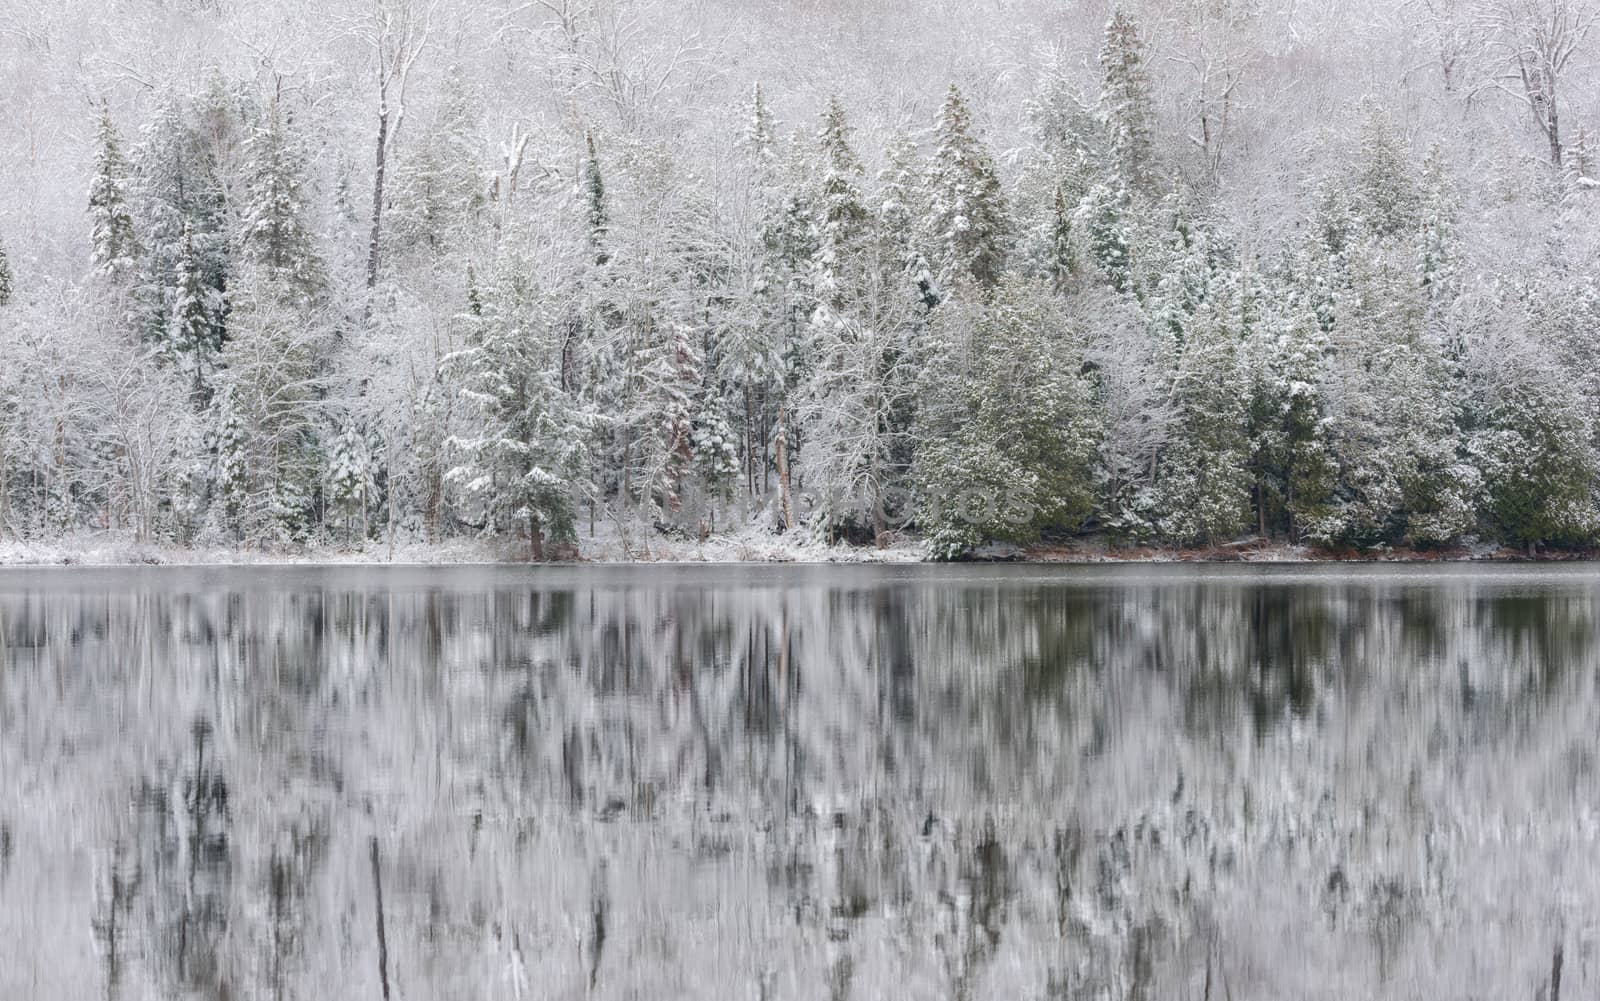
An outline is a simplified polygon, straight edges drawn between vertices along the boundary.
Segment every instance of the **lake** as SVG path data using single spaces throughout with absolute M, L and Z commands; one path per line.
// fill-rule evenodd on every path
M 1588 566 L 1149 566 L 861 566 L 32 569 L 0 572 L 0 998 L 11 999 L 958 999 L 1595 998 L 1600 982 L 1600 571 Z

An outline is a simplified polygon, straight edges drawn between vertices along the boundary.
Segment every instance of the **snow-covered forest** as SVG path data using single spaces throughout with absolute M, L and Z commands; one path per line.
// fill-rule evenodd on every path
M 599 531 L 630 545 L 760 526 L 864 543 L 921 538 L 935 557 L 1048 533 L 1187 546 L 1252 536 L 1346 547 L 1448 545 L 1475 538 L 1524 546 L 1584 546 L 1600 538 L 1600 384 L 1592 375 L 1600 308 L 1600 2 L 1590 0 L 510 0 L 0 0 L 0 532 L 27 541 L 101 532 L 143 542 L 273 549 L 480 537 L 516 540 L 530 556 L 560 555 Z

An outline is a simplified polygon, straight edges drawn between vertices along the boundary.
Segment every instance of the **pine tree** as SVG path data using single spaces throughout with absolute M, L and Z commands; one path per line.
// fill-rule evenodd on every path
M 843 292 L 841 286 L 850 280 L 855 258 L 860 254 L 871 217 L 858 185 L 864 168 L 849 141 L 851 130 L 844 108 L 837 97 L 828 97 L 818 135 L 819 178 L 816 212 L 816 227 L 818 234 L 816 292 L 820 300 L 835 301 Z
M 1356 211 L 1378 237 L 1391 237 L 1415 227 L 1419 208 L 1419 195 L 1411 167 L 1409 147 L 1385 109 L 1369 99 L 1362 103 L 1359 159 L 1349 186 L 1354 195 Z
M 1010 225 L 999 179 L 990 155 L 974 134 L 969 110 L 957 87 L 952 84 L 934 123 L 935 147 L 924 179 L 929 205 L 926 227 L 939 275 L 947 277 L 959 276 L 985 289 L 997 282 L 1006 262 Z
M 585 136 L 587 152 L 583 167 L 581 184 L 590 246 L 598 266 L 607 263 L 606 239 L 609 223 L 609 214 L 604 183 L 593 136 L 590 132 Z
M 1101 274 L 1114 290 L 1120 293 L 1134 292 L 1132 249 L 1132 198 L 1126 189 L 1098 183 L 1089 190 L 1074 212 L 1075 225 L 1084 233 L 1095 262 Z
M 1124 183 L 1136 190 L 1149 186 L 1154 177 L 1153 117 L 1150 87 L 1144 61 L 1143 46 L 1135 19 L 1119 6 L 1114 12 L 1107 24 L 1099 57 L 1102 73 L 1100 113 L 1106 129 L 1112 158 Z
M 757 81 L 753 86 L 750 106 L 745 118 L 745 126 L 738 139 L 737 146 L 760 172 L 771 174 L 778 170 L 780 163 L 777 146 L 776 121 L 766 101 L 761 84 Z
M 102 110 L 99 126 L 94 172 L 89 191 L 89 211 L 91 218 L 92 261 L 97 271 L 108 276 L 126 276 L 134 266 L 140 253 L 128 204 L 126 189 L 130 168 L 120 149 L 120 141 L 108 110 Z
M 225 528 L 233 538 L 242 538 L 243 525 L 250 494 L 247 435 L 231 384 L 221 395 L 215 409 L 216 435 L 215 455 L 216 467 L 213 480 Z
M 204 406 L 209 397 L 208 371 L 215 365 L 214 356 L 221 346 L 221 336 L 214 319 L 219 309 L 213 301 L 214 294 L 205 281 L 202 263 L 197 254 L 191 230 L 186 226 L 178 266 L 178 285 L 166 339 L 166 353 L 190 374 L 193 398 L 198 406 Z
M 738 454 L 738 437 L 731 426 L 721 396 L 710 392 L 695 421 L 691 445 L 700 478 L 710 495 L 723 499 L 730 498 L 738 480 L 741 469 Z
M 1067 203 L 1064 190 L 1059 185 L 1056 189 L 1049 231 L 1048 252 L 1045 270 L 1057 290 L 1061 291 L 1078 272 L 1079 266 L 1073 235 L 1073 214 Z
M 1094 462 L 1099 431 L 1091 385 L 1083 375 L 1082 349 L 1061 331 L 1068 326 L 1048 285 L 1011 278 L 998 285 L 992 299 L 980 307 L 946 305 L 935 316 L 938 360 L 926 371 L 928 399 L 920 415 L 921 449 L 916 459 L 917 520 L 936 558 L 953 558 L 989 540 L 1027 542 L 1049 525 L 1075 530 L 1092 510 L 1095 490 Z
M 1158 532 L 1163 538 L 1178 542 L 1219 541 L 1237 534 L 1247 519 L 1251 486 L 1246 394 L 1240 391 L 1245 382 L 1238 351 L 1250 333 L 1240 329 L 1247 319 L 1237 276 L 1229 276 L 1225 291 L 1185 313 L 1171 392 L 1177 411 L 1174 439 L 1161 456 L 1155 505 Z
M 879 175 L 880 187 L 876 227 L 883 243 L 881 256 L 911 283 L 924 307 L 930 309 L 938 304 L 941 295 L 936 277 L 922 246 L 921 220 L 926 217 L 928 210 L 926 194 L 923 189 L 917 146 L 909 134 L 901 132 L 893 136 L 886 152 L 886 165 Z
M 1444 300 L 1457 291 L 1460 250 L 1457 229 L 1459 198 L 1447 171 L 1441 151 L 1436 147 L 1426 159 L 1423 169 L 1418 246 L 1418 269 L 1422 285 L 1428 289 L 1430 297 L 1436 301 Z
M 14 276 L 6 252 L 3 241 L 0 241 L 0 308 L 10 304 L 14 296 Z
M 368 518 L 375 488 L 372 475 L 368 443 L 353 424 L 346 424 L 334 443 L 329 470 L 329 498 L 335 510 L 343 517 L 348 531 L 352 532 L 359 526 L 361 538 L 365 539 L 369 532 Z
M 588 443 L 596 422 L 590 410 L 559 386 L 558 343 L 553 331 L 537 321 L 543 310 L 540 296 L 526 278 L 527 261 L 506 259 L 492 289 L 481 289 L 481 313 L 464 316 L 468 346 L 441 360 L 441 371 L 458 387 L 467 425 L 446 444 L 456 464 L 444 476 L 462 519 L 490 533 L 511 531 L 528 539 L 533 559 L 543 559 L 545 542 L 575 539 L 575 492 L 588 462 Z
M 210 322 L 219 339 L 225 336 L 226 314 L 224 291 L 230 284 L 233 267 L 226 229 L 231 217 L 221 174 L 226 167 L 216 159 L 219 144 L 231 153 L 231 141 L 239 115 L 224 93 L 207 92 L 201 105 L 193 108 L 170 93 L 159 105 L 155 116 L 140 129 L 140 141 L 133 151 L 135 215 L 146 244 L 136 284 L 142 338 L 156 345 L 165 359 L 176 360 L 179 354 L 168 341 L 177 300 L 186 277 L 185 268 L 198 271 L 206 294 L 194 298 L 211 310 Z
M 245 142 L 247 191 L 241 219 L 240 239 L 246 257 L 264 268 L 282 286 L 306 297 L 319 291 L 323 281 L 322 264 L 315 247 L 316 242 L 307 219 L 304 157 L 277 101 Z

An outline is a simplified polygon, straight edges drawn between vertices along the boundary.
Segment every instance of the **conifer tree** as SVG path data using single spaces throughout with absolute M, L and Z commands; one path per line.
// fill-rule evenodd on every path
M 775 173 L 779 167 L 776 131 L 777 123 L 766 101 L 762 86 L 758 80 L 753 86 L 750 105 L 746 114 L 744 127 L 739 136 L 737 144 L 741 151 L 759 171 L 769 174 Z
M 198 273 L 206 294 L 191 299 L 211 310 L 210 323 L 221 338 L 226 324 L 224 292 L 231 282 L 233 266 L 227 229 L 230 212 L 215 148 L 222 133 L 231 137 L 237 112 L 216 86 L 194 105 L 170 94 L 159 104 L 156 115 L 140 129 L 141 138 L 133 152 L 135 214 L 145 241 L 137 282 L 142 337 L 158 345 L 163 358 L 178 360 L 170 339 L 172 318 L 186 278 L 185 268 Z
M 920 413 L 922 447 L 916 459 L 917 520 L 936 558 L 954 558 L 988 540 L 1031 542 L 1045 525 L 1075 529 L 1091 511 L 1095 492 L 1094 460 L 1099 431 L 1091 387 L 1084 375 L 1082 349 L 1062 332 L 1067 325 L 1052 291 L 1045 284 L 1010 278 L 998 285 L 992 300 L 979 307 L 946 305 L 935 316 L 940 359 L 927 370 L 929 400 Z
M 186 227 L 178 267 L 178 285 L 165 346 L 166 353 L 189 373 L 191 380 L 191 393 L 197 405 L 204 406 L 209 396 L 208 372 L 214 364 L 214 356 L 221 346 L 221 336 L 213 319 L 218 311 L 212 300 L 213 296 L 204 279 L 202 264 L 197 254 L 191 230 Z
M 583 165 L 581 186 L 586 218 L 588 239 L 597 264 L 603 265 L 607 262 L 606 239 L 609 223 L 609 213 L 604 182 L 595 145 L 593 134 L 589 133 L 585 137 L 587 152 Z
M 974 134 L 970 111 L 958 88 L 952 83 L 934 123 L 935 145 L 924 180 L 929 204 L 926 228 L 939 274 L 972 281 L 981 288 L 991 287 L 999 278 L 1006 261 L 1010 224 L 999 179 L 988 151 Z
M 1419 208 L 1417 184 L 1412 172 L 1409 148 L 1387 111 L 1369 99 L 1360 108 L 1361 125 L 1359 157 L 1350 185 L 1358 212 L 1372 232 L 1380 237 L 1391 237 L 1415 227 Z
M 1125 293 L 1134 292 L 1132 249 L 1132 199 L 1127 189 L 1106 184 L 1097 184 L 1089 190 L 1074 212 L 1074 224 L 1084 233 L 1090 251 L 1101 274 L 1116 292 Z
M 1153 112 L 1142 42 L 1136 21 L 1125 9 L 1117 7 L 1108 21 L 1099 58 L 1102 71 L 1100 113 L 1106 129 L 1112 159 L 1124 183 L 1136 190 L 1146 187 L 1154 179 Z
M 692 449 L 701 481 L 710 495 L 723 499 L 730 497 L 739 477 L 738 437 L 731 426 L 726 409 L 719 394 L 709 393 L 694 423 Z
M 927 309 L 937 305 L 940 295 L 936 277 L 921 245 L 921 220 L 927 215 L 927 198 L 921 182 L 916 144 L 908 133 L 900 132 L 892 139 L 886 152 L 886 165 L 880 175 L 878 230 L 888 247 L 884 256 L 914 285 L 918 298 Z
M 575 489 L 587 463 L 588 441 L 595 425 L 591 411 L 559 385 L 556 334 L 537 320 L 542 310 L 540 295 L 526 276 L 527 262 L 509 258 L 503 262 L 493 288 L 480 290 L 481 312 L 462 318 L 467 328 L 467 346 L 441 360 L 442 371 L 457 385 L 466 416 L 463 428 L 446 443 L 455 464 L 444 474 L 461 518 L 487 532 L 509 531 L 528 539 L 532 559 L 543 559 L 545 542 L 575 539 Z
M 818 240 L 816 289 L 819 299 L 836 302 L 843 293 L 842 285 L 850 280 L 855 257 L 862 251 L 870 216 L 859 186 L 863 167 L 850 142 L 851 129 L 844 109 L 837 97 L 828 97 L 818 135 L 819 177 L 816 217 Z
M 277 100 L 273 102 L 266 116 L 246 140 L 246 193 L 241 222 L 241 241 L 246 258 L 263 267 L 273 280 L 305 297 L 319 291 L 323 279 L 321 262 L 307 216 L 304 156 Z
M 629 423 L 641 433 L 633 443 L 629 479 L 636 503 L 649 519 L 660 520 L 677 513 L 682 503 L 686 475 L 691 472 L 694 458 L 694 419 L 700 408 L 697 398 L 702 382 L 702 360 L 689 325 L 673 322 L 660 338 L 639 350 Z
M 0 308 L 9 304 L 15 296 L 14 283 L 14 277 L 3 241 L 0 241 Z
M 126 276 L 132 269 L 140 253 L 127 200 L 128 164 L 121 151 L 119 138 L 108 111 L 103 109 L 99 122 L 94 172 L 89 191 L 89 211 L 91 219 L 92 262 L 97 271 L 108 276 Z

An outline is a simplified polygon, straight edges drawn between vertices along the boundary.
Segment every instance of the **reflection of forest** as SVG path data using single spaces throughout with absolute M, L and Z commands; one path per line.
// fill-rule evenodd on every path
M 642 569 L 536 588 L 515 573 L 393 586 L 384 573 L 284 574 L 282 581 L 147 575 L 80 588 L 63 585 L 0 590 L 0 998 L 276 998 L 381 997 L 453 997 L 1067 998 L 1470 997 L 1593 996 L 1600 982 L 1600 905 L 1591 876 L 1599 859 L 1600 577 L 1267 579 L 1216 573 L 1067 584 L 1005 573 L 771 570 L 730 580 Z M 382 880 L 384 947 L 380 962 L 375 883 Z

